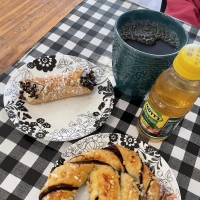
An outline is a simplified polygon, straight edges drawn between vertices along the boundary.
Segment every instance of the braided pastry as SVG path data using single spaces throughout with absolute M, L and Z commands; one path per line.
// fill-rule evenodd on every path
M 136 184 L 133 179 L 129 174 L 125 173 L 121 173 L 120 183 L 121 187 L 121 200 L 139 200 L 140 198 L 140 192 Z
M 54 170 L 49 176 L 46 183 L 40 192 L 39 200 L 73 200 L 79 187 L 80 187 L 87 182 L 90 195 L 88 200 L 138 200 L 142 199 L 151 200 L 178 200 L 175 194 L 173 194 L 165 190 L 160 184 L 158 180 L 145 163 L 143 163 L 137 153 L 119 145 L 113 145 L 102 149 L 92 150 L 77 156 L 68 161 L 65 161 L 64 164 L 54 169 Z
M 52 173 L 49 174 L 47 181 L 44 186 L 41 190 L 40 193 L 39 200 L 47 200 L 45 199 L 51 200 L 49 199 L 56 200 L 54 199 L 62 200 L 60 199 L 67 200 L 73 200 L 78 188 L 86 182 L 89 173 L 93 170 L 94 166 L 94 164 L 86 163 L 79 164 L 75 163 L 69 163 L 65 161 L 64 165 L 59 166 L 59 167 L 54 169 Z
M 25 100 L 30 104 L 35 104 L 44 103 L 55 100 L 75 96 L 91 93 L 93 89 L 96 84 L 94 72 L 92 70 L 88 69 L 81 68 L 76 70 L 68 72 L 67 74 L 62 74 L 50 75 L 42 77 L 35 77 L 27 78 L 22 81 L 20 81 L 20 88 L 21 86 L 20 94 L 19 98 Z
M 82 154 L 75 157 L 70 160 L 71 163 L 79 161 L 100 161 L 105 164 L 107 164 L 113 167 L 115 170 L 124 172 L 125 169 L 124 168 L 122 158 L 113 153 L 105 148 L 106 149 L 102 149 L 90 150 L 90 151 L 86 153 L 82 153 Z
M 94 200 L 98 199 L 103 200 L 120 200 L 120 189 L 119 180 L 118 182 L 119 177 L 117 173 L 116 174 L 112 167 L 106 165 L 102 165 L 97 167 L 90 173 L 88 182 L 90 195 L 89 200 Z

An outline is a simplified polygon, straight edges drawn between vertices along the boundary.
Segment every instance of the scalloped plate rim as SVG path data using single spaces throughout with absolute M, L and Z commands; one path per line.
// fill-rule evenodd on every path
M 38 73 L 40 73 L 42 72 L 34 68 L 35 69 L 33 70 L 28 68 L 27 65 L 27 64 L 46 56 L 45 54 L 44 56 L 42 56 L 32 60 L 33 61 L 24 64 L 13 73 L 7 83 L 4 92 L 3 99 L 4 105 L 4 109 L 8 104 L 8 99 L 6 103 L 5 102 L 5 95 L 8 89 L 10 89 L 9 86 L 10 84 L 11 86 L 12 82 L 11 83 L 9 82 L 13 79 L 11 78 L 18 78 L 16 77 L 20 75 L 20 70 L 26 69 L 30 71 L 34 74 L 34 70 Z M 91 66 L 92 66 L 96 69 L 100 69 L 102 72 L 102 69 L 98 66 L 90 61 L 86 60 L 86 59 L 75 56 L 67 55 L 63 55 L 57 54 L 59 55 L 51 55 L 48 57 L 55 56 L 56 61 L 57 61 L 55 69 L 60 71 L 64 69 L 56 69 L 58 66 L 59 61 L 63 58 L 64 59 L 77 59 L 81 61 L 79 62 L 85 62 L 87 66 L 87 62 L 88 63 L 88 67 Z M 86 136 L 92 133 L 100 127 L 95 127 L 93 131 L 90 132 L 80 136 L 74 137 L 64 138 L 56 140 L 54 138 L 52 139 L 40 138 L 49 141 L 68 141 L 81 138 Z M 113 87 L 110 81 L 106 75 L 105 72 L 103 78 L 104 76 L 105 81 L 99 83 L 101 85 L 105 83 L 109 83 L 112 87 L 113 90 Z M 107 105 L 106 108 L 109 108 L 112 112 L 113 106 L 113 100 L 111 101 L 112 105 Z M 10 97 L 8 94 L 7 100 L 9 97 L 11 102 L 12 99 L 10 98 L 16 97 L 16 95 L 11 94 Z M 16 125 L 17 123 L 14 124 L 22 133 L 26 134 L 28 134 L 21 130 L 20 129 L 18 124 L 18 126 Z M 112 96 L 114 100 L 114 92 L 112 92 Z M 30 135 L 31 136 L 34 138 L 36 138 L 41 139 L 37 137 Z M 16 122 L 22 121 L 22 119 L 20 119 Z M 73 65 L 77 65 L 78 67 L 78 63 Z M 101 124 L 102 126 L 105 122 L 104 120 L 103 124 Z M 84 94 L 82 97 L 84 98 Z M 7 115 L 8 113 L 6 109 Z M 60 127 L 61 129 L 64 127 Z M 55 129 L 53 133 L 56 131 Z M 15 104 L 17 101 L 16 99 Z M 42 74 L 44 73 L 43 71 Z M 101 96 L 103 96 L 102 94 Z M 78 119 L 78 116 L 77 117 Z M 9 118 L 10 120 L 10 117 Z
M 69 149 L 76 149 L 73 147 L 76 147 L 82 141 L 87 140 L 87 142 L 89 141 L 88 145 L 90 142 L 90 138 L 92 138 L 96 137 L 101 136 L 105 138 L 109 136 L 107 135 L 115 134 L 121 137 L 121 136 L 125 135 L 123 136 L 131 137 L 138 142 L 138 141 L 142 143 L 148 147 L 150 147 L 154 149 L 157 154 L 161 159 L 162 162 L 167 169 L 170 173 L 172 180 L 173 178 L 173 183 L 175 186 L 174 190 L 176 190 L 176 194 L 178 195 L 179 200 L 181 200 L 181 195 L 179 187 L 176 179 L 174 175 L 172 170 L 162 156 L 159 154 L 157 149 L 139 139 L 137 139 L 134 137 L 128 134 L 114 133 L 97 133 L 99 134 L 90 135 L 83 138 L 71 145 L 64 151 L 62 152 L 61 157 L 68 161 L 71 158 L 79 154 L 84 152 L 88 152 L 88 150 L 84 151 L 80 151 L 80 153 L 72 155 L 70 158 L 70 156 L 68 157 L 65 156 L 65 152 Z M 116 141 L 115 144 L 119 144 L 123 146 L 125 145 L 120 144 L 119 141 Z M 104 147 L 109 146 L 107 143 Z M 141 148 L 142 148 L 141 144 L 140 147 Z M 159 178 L 158 176 L 155 177 Z M 144 162 L 143 158 L 142 159 Z M 56 162 L 55 165 L 56 167 Z M 91 145 L 89 146 L 91 147 Z M 91 149 L 93 148 L 89 148 Z M 97 147 L 96 149 L 98 149 Z

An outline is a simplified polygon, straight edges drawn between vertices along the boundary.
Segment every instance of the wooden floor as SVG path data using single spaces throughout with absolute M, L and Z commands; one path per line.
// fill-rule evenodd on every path
M 83 0 L 0 0 L 0 73 L 3 71 L 19 58 L 28 50 L 44 35 L 63 18 L 75 7 Z

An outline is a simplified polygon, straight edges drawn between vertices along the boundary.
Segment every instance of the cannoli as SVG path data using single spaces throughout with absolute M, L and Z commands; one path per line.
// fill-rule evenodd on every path
M 19 98 L 25 100 L 30 104 L 35 104 L 44 103 L 55 100 L 75 96 L 91 93 L 94 88 L 94 86 L 96 86 L 95 76 L 94 72 L 90 69 L 87 69 L 81 68 L 76 70 L 68 72 L 67 74 L 62 74 L 50 75 L 42 77 L 33 77 L 27 78 L 22 81 L 20 81 L 20 89 L 21 87 Z

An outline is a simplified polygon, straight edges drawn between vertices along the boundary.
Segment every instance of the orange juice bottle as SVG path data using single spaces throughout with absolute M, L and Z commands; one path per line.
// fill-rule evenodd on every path
M 173 66 L 164 71 L 157 79 L 155 83 L 152 87 L 150 91 L 147 99 L 144 105 L 138 121 L 137 127 L 139 132 L 143 138 L 159 140 L 163 140 L 167 138 L 173 130 L 187 113 L 189 112 L 200 93 L 200 46 L 193 44 L 188 44 L 181 49 L 176 57 L 173 62 Z

